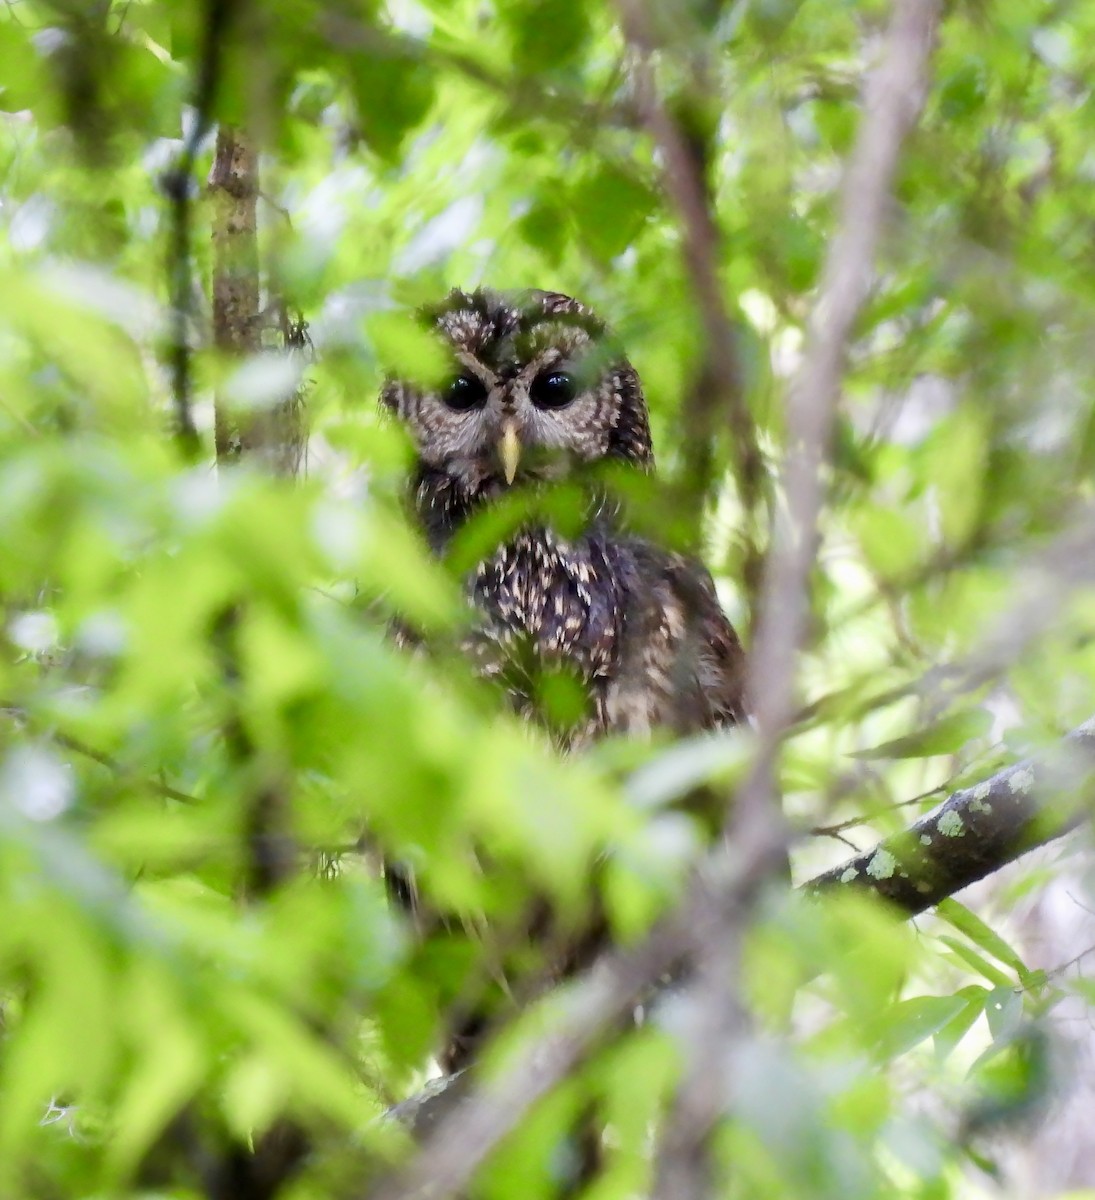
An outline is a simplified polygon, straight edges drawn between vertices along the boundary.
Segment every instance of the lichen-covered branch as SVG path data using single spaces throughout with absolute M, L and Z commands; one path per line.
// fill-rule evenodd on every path
M 426 1144 L 402 1183 L 381 1189 L 380 1200 L 407 1200 L 428 1187 L 435 1198 L 454 1194 L 529 1108 L 581 1064 L 616 1017 L 684 959 L 697 929 L 709 931 L 752 880 L 742 876 L 697 884 L 681 908 L 658 925 L 645 944 L 625 954 L 613 953 L 599 961 L 572 989 L 572 1001 L 553 1031 L 518 1057 L 503 1077 L 479 1087 L 465 1074 L 438 1082 L 391 1112 Z M 911 917 L 1022 856 L 1028 850 L 1064 835 L 1089 814 L 1095 794 L 1095 718 L 1069 734 L 1051 755 L 1022 761 L 954 795 L 902 833 L 803 884 L 799 891 L 816 896 L 850 886 L 878 895 Z
M 1095 721 L 1091 721 L 1074 731 L 1052 756 L 1023 761 L 974 786 L 957 791 L 942 804 L 902 832 L 810 881 L 804 889 L 814 894 L 847 887 L 870 890 L 912 917 L 994 872 L 1032 848 L 1064 834 L 1090 812 L 1095 781 Z

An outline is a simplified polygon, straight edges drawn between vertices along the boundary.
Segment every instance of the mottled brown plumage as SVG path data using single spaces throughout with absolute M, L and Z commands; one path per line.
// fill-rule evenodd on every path
M 467 588 L 482 618 L 465 647 L 481 676 L 501 681 L 516 709 L 553 727 L 561 744 L 572 749 L 611 732 L 645 736 L 659 727 L 687 734 L 730 726 L 743 720 L 743 653 L 733 629 L 719 606 L 711 578 L 703 566 L 630 531 L 597 470 L 610 463 L 648 473 L 654 466 L 646 404 L 638 376 L 600 320 L 580 302 L 557 293 L 539 291 L 506 294 L 456 291 L 421 317 L 442 341 L 447 367 L 437 379 L 387 381 L 381 401 L 401 419 L 413 438 L 417 457 L 411 488 L 414 511 L 434 551 L 441 554 L 468 520 L 505 496 L 511 486 L 534 492 L 558 481 L 579 482 L 584 490 L 586 518 L 565 536 L 543 520 L 531 520 L 471 572 Z M 455 1019 L 443 1061 L 450 1068 L 468 1061 L 492 1006 L 475 1000 Z M 562 957 L 548 967 L 563 975 L 586 963 L 608 934 L 602 916 L 595 914 L 562 945 Z M 566 671 L 577 680 L 583 710 L 561 725 L 545 705 L 540 685 L 545 675 Z M 552 941 L 550 907 L 538 900 L 525 924 L 527 936 Z
M 689 733 L 731 725 L 743 719 L 742 652 L 735 633 L 719 607 L 711 577 L 701 565 L 626 531 L 616 506 L 592 483 L 589 520 L 577 536 L 564 537 L 542 524 L 526 528 L 480 565 L 468 585 L 484 621 L 467 646 L 483 676 L 504 678 L 517 707 L 535 716 L 537 672 L 563 668 L 575 673 L 589 700 L 587 713 L 565 739 L 572 745 L 612 732 L 645 734 L 660 726 Z M 597 317 L 578 301 L 557 293 L 530 291 L 517 294 L 455 292 L 425 316 L 452 354 L 452 374 L 432 384 L 392 380 L 384 387 L 383 402 L 398 414 L 414 438 L 418 457 L 413 486 L 414 509 L 433 548 L 440 553 L 467 519 L 514 486 L 534 486 L 581 475 L 598 464 L 614 461 L 650 472 L 653 460 L 646 406 L 638 376 Z M 520 446 L 520 458 L 510 485 L 503 460 L 507 426 Z

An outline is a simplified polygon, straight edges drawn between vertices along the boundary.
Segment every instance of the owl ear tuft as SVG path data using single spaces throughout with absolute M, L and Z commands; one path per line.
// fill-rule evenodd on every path
M 396 413 L 399 411 L 402 386 L 398 380 L 389 377 L 384 380 L 379 397 L 380 408 Z
M 543 291 L 533 294 L 539 296 L 544 312 L 552 315 L 562 312 L 582 311 L 584 307 L 581 303 L 568 295 L 556 292 Z
M 543 315 L 561 317 L 568 317 L 594 334 L 604 333 L 604 324 L 585 303 L 575 298 L 562 293 L 532 289 L 525 295 L 530 299 L 537 302 Z

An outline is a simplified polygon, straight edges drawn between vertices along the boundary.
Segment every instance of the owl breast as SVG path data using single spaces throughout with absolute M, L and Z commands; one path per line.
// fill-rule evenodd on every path
M 481 621 L 465 646 L 482 676 L 502 682 L 512 706 L 554 729 L 560 743 L 573 748 L 611 732 L 646 734 L 658 726 L 675 726 L 682 694 L 701 666 L 685 635 L 686 613 L 671 580 L 670 559 L 645 543 L 606 533 L 565 540 L 548 528 L 536 528 L 520 535 L 478 566 L 469 590 Z M 586 702 L 584 712 L 563 730 L 545 713 L 540 690 L 544 674 L 561 671 L 575 679 Z M 702 727 L 717 723 L 709 717 L 698 720 Z
M 576 543 L 561 540 L 548 528 L 524 534 L 500 549 L 493 557 L 478 566 L 472 590 L 476 604 L 491 615 L 491 627 L 497 640 L 511 650 L 530 639 L 541 654 L 579 662 L 587 679 L 602 675 L 614 665 L 620 610 L 612 572 L 602 548 L 585 539 Z
M 625 617 L 624 597 L 609 547 L 594 537 L 564 540 L 547 528 L 524 532 L 479 565 L 470 586 L 473 601 L 482 618 L 468 645 L 481 675 L 502 680 L 518 708 L 539 715 L 536 695 L 543 671 L 567 670 L 590 694 L 594 710 L 585 716 L 601 729 L 605 727 L 604 685 L 618 670 Z

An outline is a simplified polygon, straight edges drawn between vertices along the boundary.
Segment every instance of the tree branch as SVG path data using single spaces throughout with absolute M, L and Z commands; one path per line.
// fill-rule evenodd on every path
M 763 865 L 751 858 L 752 846 L 735 847 L 734 863 L 709 858 L 679 909 L 661 921 L 642 945 L 632 951 L 608 953 L 578 982 L 566 985 L 566 1008 L 549 1033 L 517 1056 L 498 1079 L 477 1081 L 465 1073 L 437 1082 L 390 1112 L 424 1142 L 421 1150 L 401 1182 L 390 1181 L 376 1192 L 372 1200 L 409 1200 L 427 1193 L 435 1200 L 456 1194 L 479 1165 L 537 1101 L 580 1065 L 608 1030 L 683 960 L 696 936 L 715 936 L 763 873 Z M 1068 735 L 1054 753 L 1020 762 L 971 787 L 961 789 L 904 832 L 800 885 L 800 895 L 818 896 L 849 887 L 878 896 L 911 917 L 1077 826 L 1090 813 L 1090 791 L 1095 779 L 1095 722 L 1094 718 Z
M 224 365 L 246 362 L 261 350 L 265 315 L 260 307 L 263 285 L 258 236 L 259 157 L 257 145 L 245 134 L 223 124 L 218 130 L 209 187 L 213 203 L 213 336 Z M 238 779 L 247 854 L 240 898 L 259 905 L 294 876 L 300 860 L 291 824 L 291 781 L 278 755 L 256 742 L 244 721 L 238 636 L 242 606 L 230 603 L 215 621 L 211 640 L 220 662 L 227 705 L 222 734 Z M 189 1159 L 208 1196 L 272 1200 L 300 1170 L 311 1148 L 311 1138 L 302 1123 L 283 1115 L 250 1140 L 201 1116 L 188 1104 L 165 1136 L 175 1153 Z M 302 459 L 305 424 L 300 389 L 272 405 L 239 407 L 219 384 L 215 397 L 215 443 L 218 468 L 227 469 L 244 457 L 280 476 L 295 477 Z M 305 338 L 302 322 L 292 327 L 279 300 L 270 307 L 280 316 L 281 354 L 296 354 Z M 181 412 L 187 415 L 188 360 L 184 341 L 176 345 L 176 400 Z M 217 31 L 213 15 L 226 12 L 229 0 L 209 0 L 208 39 Z
M 223 49 L 236 8 L 235 0 L 207 0 L 203 41 L 193 99 L 193 122 L 176 166 L 162 179 L 171 207 L 168 272 L 171 301 L 172 327 L 170 351 L 177 440 L 186 457 L 193 461 L 200 449 L 200 441 L 191 410 L 191 396 L 189 328 L 192 303 L 190 205 L 194 163 L 201 144 L 209 129 L 220 80 Z
M 222 126 L 218 131 L 215 157 L 208 185 L 214 203 L 213 238 L 213 318 L 215 347 L 229 360 L 255 356 L 263 350 L 263 330 L 274 323 L 280 336 L 279 354 L 290 355 L 299 351 L 304 332 L 288 324 L 280 299 L 274 299 L 264 311 L 261 305 L 262 279 L 258 239 L 259 155 L 255 143 L 244 131 Z M 305 409 L 299 386 L 285 398 L 242 406 L 220 386 L 215 397 L 215 437 L 218 464 L 229 465 L 247 456 L 277 475 L 293 479 L 300 471 L 306 439 Z
M 224 126 L 218 130 L 214 162 L 208 181 L 214 207 L 212 234 L 214 260 L 212 284 L 213 329 L 216 348 L 226 359 L 242 359 L 258 352 L 260 347 L 259 328 L 260 299 L 259 256 L 257 234 L 257 200 L 260 186 L 257 151 L 241 132 Z M 245 450 L 236 412 L 222 387 L 218 387 L 215 399 L 215 443 L 218 464 L 236 462 Z
M 403 1177 L 389 1180 L 372 1193 L 371 1200 L 409 1200 L 429 1194 L 431 1200 L 441 1200 L 459 1193 L 485 1158 L 535 1104 L 582 1062 L 604 1032 L 626 1015 L 653 981 L 672 968 L 679 955 L 685 934 L 683 910 L 663 920 L 639 948 L 625 953 L 617 951 L 602 957 L 573 990 L 567 985 L 567 1004 L 549 1034 L 519 1053 L 499 1078 L 480 1080 L 463 1096 L 467 1076 L 452 1076 L 442 1085 L 432 1084 L 431 1095 L 421 1103 L 401 1106 L 416 1131 L 427 1132 L 421 1149 Z M 459 1089 L 455 1103 L 449 1087 Z M 447 1112 L 434 1119 L 441 1108 Z M 696 905 L 687 905 L 689 914 Z
M 656 44 L 645 0 L 616 0 L 624 35 L 635 58 L 633 72 L 636 107 L 644 126 L 663 157 L 661 183 L 676 214 L 681 233 L 681 254 L 704 333 L 703 356 L 684 404 L 685 458 L 682 474 L 696 518 L 711 486 L 714 462 L 712 441 L 720 414 L 725 414 L 731 432 L 731 460 L 736 474 L 742 508 L 749 523 L 753 521 L 762 478 L 762 462 L 752 417 L 746 400 L 744 375 L 738 353 L 738 336 L 726 304 L 719 275 L 722 239 L 714 210 L 711 177 L 713 123 L 697 120 L 687 130 L 682 120 L 670 111 L 658 90 L 650 58 Z M 697 62 L 684 64 L 688 75 L 695 75 L 699 92 L 694 107 L 714 106 L 718 101 L 700 50 Z M 744 566 L 746 591 L 753 598 L 758 567 L 756 539 L 750 523 Z
M 1069 734 L 1054 755 L 1024 760 L 973 786 L 956 791 L 939 806 L 900 833 L 809 881 L 801 889 L 808 894 L 830 893 L 848 887 L 869 891 L 896 906 L 907 916 L 914 916 L 1020 857 L 1026 851 L 1064 835 L 1090 812 L 1090 786 L 1095 777 L 1095 723 L 1093 719 Z
M 806 348 L 788 392 L 788 446 L 782 475 L 787 515 L 773 530 L 773 548 L 766 565 L 756 642 L 751 655 L 751 701 L 766 752 L 760 766 L 770 771 L 778 738 L 794 719 L 796 660 L 806 634 L 810 575 L 816 560 L 819 520 L 825 497 L 824 467 L 829 457 L 841 377 L 852 329 L 870 287 L 873 258 L 904 137 L 914 125 L 925 95 L 928 64 L 939 7 L 938 0 L 898 0 L 887 36 L 884 59 L 868 81 L 865 102 L 866 110 L 841 189 L 841 215 L 807 325 Z
M 754 854 L 778 871 L 782 830 L 774 777 L 779 746 L 794 717 L 798 658 L 806 638 L 810 576 L 816 560 L 819 522 L 826 493 L 825 476 L 843 366 L 852 327 L 870 285 L 873 258 L 902 143 L 918 117 L 927 89 L 926 81 L 939 0 L 896 0 L 880 65 L 866 78 L 864 113 L 842 186 L 840 220 L 810 315 L 805 354 L 787 397 L 788 447 L 783 477 L 788 519 L 775 525 L 772 551 L 766 561 L 755 642 L 748 660 L 748 688 L 759 735 L 753 763 L 729 810 L 726 837 L 731 854 Z M 740 995 L 741 949 L 755 895 L 743 892 L 739 903 L 725 907 L 721 924 L 692 938 L 689 962 L 691 1017 L 681 1036 L 685 1075 L 663 1124 L 654 1195 L 657 1200 L 699 1200 L 718 1188 L 709 1139 L 725 1112 L 733 1050 L 747 1034 L 750 1017 Z

